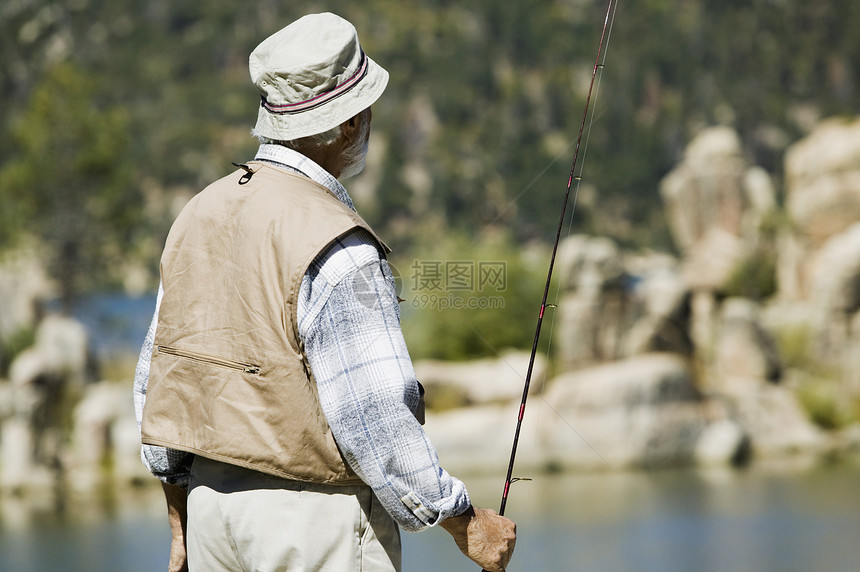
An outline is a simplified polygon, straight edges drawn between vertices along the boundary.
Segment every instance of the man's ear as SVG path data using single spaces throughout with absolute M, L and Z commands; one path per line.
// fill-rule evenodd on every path
M 344 137 L 348 141 L 353 141 L 359 132 L 360 123 L 361 121 L 360 114 L 357 114 L 341 124 L 341 131 Z

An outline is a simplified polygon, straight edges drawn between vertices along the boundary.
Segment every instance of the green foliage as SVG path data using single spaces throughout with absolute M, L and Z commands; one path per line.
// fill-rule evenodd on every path
M 462 234 L 446 233 L 413 247 L 414 257 L 407 254 L 396 258 L 393 263 L 400 272 L 403 284 L 401 309 L 404 332 L 413 358 L 432 358 L 453 360 L 485 356 L 496 356 L 503 350 L 509 348 L 530 349 L 548 261 L 548 253 L 537 253 L 524 249 L 505 234 L 473 240 Z
M 804 325 L 802 326 L 784 327 L 776 332 L 776 339 L 779 349 L 779 353 L 783 361 L 786 368 L 807 369 L 814 366 L 811 358 L 812 354 L 811 347 L 813 336 L 809 326 Z
M 776 270 L 776 250 L 763 248 L 754 251 L 746 258 L 740 261 L 732 272 L 723 288 L 725 295 L 745 297 L 755 300 L 764 300 L 777 292 Z
M 795 387 L 795 392 L 802 406 L 813 422 L 824 429 L 831 430 L 843 428 L 860 419 L 860 399 L 853 397 L 845 391 L 844 384 L 834 378 L 825 378 L 804 374 Z
M 14 152 L 0 168 L 0 234 L 3 243 L 12 243 L 23 233 L 32 233 L 42 238 L 52 250 L 51 270 L 61 284 L 64 301 L 69 302 L 84 285 L 80 281 L 92 274 L 103 273 L 114 260 L 106 256 L 110 245 L 123 242 L 131 236 L 138 222 L 139 199 L 130 183 L 124 153 L 128 138 L 126 110 L 116 107 L 105 109 L 99 106 L 94 79 L 74 65 L 67 63 L 50 67 L 31 95 L 27 104 L 11 126 L 9 135 L 15 146 Z
M 788 228 L 791 223 L 787 212 L 776 209 L 772 209 L 763 215 L 758 225 L 758 247 L 736 265 L 723 288 L 725 294 L 729 296 L 738 296 L 760 301 L 768 298 L 776 293 L 778 288 L 777 277 L 777 248 L 776 244 L 780 232 Z
M 813 348 L 814 336 L 810 326 L 785 327 L 775 332 L 777 344 L 786 369 L 792 372 L 792 387 L 801 405 L 814 423 L 827 430 L 842 428 L 860 420 L 860 399 L 849 391 L 844 380 L 840 379 L 841 373 L 831 364 L 822 362 L 814 358 Z
M 15 357 L 24 350 L 32 346 L 35 340 L 35 329 L 30 327 L 23 327 L 0 339 L 0 370 L 0 376 L 4 376 L 8 374 L 8 369 Z

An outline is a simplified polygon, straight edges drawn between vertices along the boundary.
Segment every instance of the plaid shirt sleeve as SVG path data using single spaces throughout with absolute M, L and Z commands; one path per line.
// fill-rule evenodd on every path
M 298 302 L 299 332 L 304 341 L 306 356 L 317 383 L 322 408 L 336 440 L 347 462 L 370 487 L 393 518 L 406 530 L 417 531 L 469 509 L 470 500 L 464 484 L 441 468 L 436 451 L 414 414 L 419 398 L 417 381 L 400 327 L 398 303 L 392 274 L 386 261 L 380 257 L 372 238 L 364 231 L 355 231 L 340 240 L 312 265 L 302 283 Z

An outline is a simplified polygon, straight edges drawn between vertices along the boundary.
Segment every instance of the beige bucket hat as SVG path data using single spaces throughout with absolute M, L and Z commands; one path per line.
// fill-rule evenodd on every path
M 380 97 L 388 82 L 389 73 L 363 53 L 355 28 L 347 21 L 331 12 L 304 16 L 271 36 L 258 45 L 250 55 L 249 66 L 251 78 L 261 95 L 261 103 L 255 128 L 256 133 L 274 140 L 286 141 L 324 132 L 341 124 L 370 106 Z

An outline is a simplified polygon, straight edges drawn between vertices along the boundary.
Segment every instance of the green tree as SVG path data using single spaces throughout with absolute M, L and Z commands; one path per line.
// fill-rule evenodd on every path
M 9 247 L 26 234 L 33 235 L 45 242 L 50 253 L 49 270 L 60 286 L 62 304 L 67 311 L 78 293 L 104 274 L 105 270 L 118 262 L 124 247 L 135 231 L 140 215 L 140 195 L 131 184 L 130 171 L 124 158 L 128 140 L 126 112 L 118 107 L 108 107 L 98 99 L 95 79 L 80 68 L 69 62 L 50 67 L 31 93 L 23 110 L 10 123 L 8 136 L 11 152 L 0 168 L 0 246 Z
M 541 249 L 530 248 L 514 242 L 509 232 L 497 231 L 474 240 L 461 233 L 449 232 L 444 235 L 428 236 L 426 241 L 414 247 L 415 256 L 401 256 L 392 261 L 402 279 L 401 306 L 403 328 L 413 359 L 429 358 L 455 360 L 479 357 L 495 357 L 508 348 L 531 349 L 549 253 Z M 541 349 L 545 350 L 548 336 L 544 336 Z

